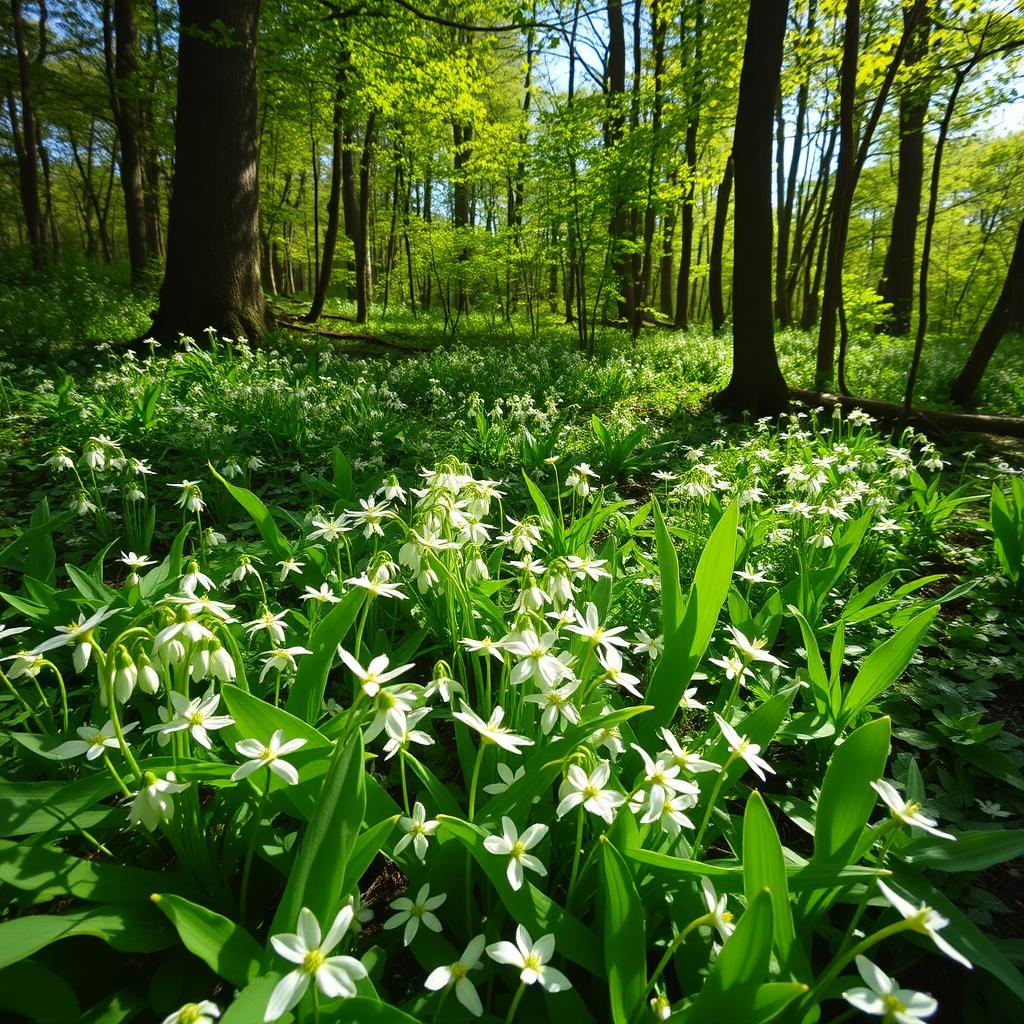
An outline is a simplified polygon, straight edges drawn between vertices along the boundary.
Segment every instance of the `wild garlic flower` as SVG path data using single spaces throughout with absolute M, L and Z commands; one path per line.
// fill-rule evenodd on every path
M 502 836 L 490 835 L 485 838 L 483 845 L 488 852 L 498 856 L 508 857 L 506 875 L 512 890 L 519 890 L 524 885 L 524 868 L 543 876 L 547 876 L 547 870 L 542 861 L 527 852 L 543 840 L 549 828 L 541 823 L 530 826 L 520 835 L 515 825 L 509 817 L 502 816 Z
M 504 715 L 504 710 L 500 705 L 495 707 L 490 717 L 486 722 L 467 705 L 465 701 L 461 701 L 461 710 L 453 713 L 453 717 L 478 733 L 482 744 L 493 743 L 514 754 L 521 754 L 520 747 L 533 745 L 533 741 L 525 737 L 516 735 L 500 725 Z
M 891 811 L 893 818 L 909 826 L 917 827 L 939 838 L 955 840 L 955 836 L 940 830 L 936 827 L 937 822 L 921 813 L 921 804 L 916 802 L 904 800 L 892 784 L 885 780 L 881 779 L 870 783 Z
M 549 966 L 549 962 L 555 951 L 555 939 L 553 934 L 547 934 L 534 942 L 524 926 L 518 925 L 516 931 L 516 943 L 501 941 L 486 947 L 487 954 L 497 963 L 511 966 L 519 970 L 521 983 L 528 986 L 538 982 L 544 990 L 550 993 L 565 991 L 572 987 L 570 980 L 561 972 Z
M 440 921 L 433 912 L 445 903 L 447 897 L 445 893 L 430 897 L 430 883 L 422 885 L 414 901 L 404 896 L 392 901 L 388 906 L 397 912 L 384 923 L 385 931 L 404 926 L 403 945 L 409 946 L 415 937 L 421 923 L 430 930 L 440 934 L 442 927 Z
M 165 779 L 159 779 L 152 771 L 145 771 L 143 775 L 143 784 L 134 799 L 129 812 L 129 821 L 132 825 L 141 823 L 151 833 L 162 822 L 170 822 L 174 813 L 173 795 L 181 792 L 188 788 L 188 784 L 178 783 L 174 771 L 168 771 Z
M 103 756 L 107 749 L 118 750 L 120 745 L 115 732 L 112 720 L 108 720 L 100 729 L 87 725 L 76 728 L 79 739 L 66 741 L 51 751 L 51 756 L 62 759 L 77 757 L 84 754 L 87 760 L 91 761 Z M 139 722 L 132 722 L 122 726 L 122 734 L 126 734 L 137 726 Z
M 227 715 L 214 715 L 220 701 L 220 695 L 214 693 L 211 687 L 202 697 L 191 700 L 179 692 L 171 691 L 168 696 L 174 711 L 174 716 L 167 722 L 148 727 L 144 733 L 156 732 L 163 736 L 168 736 L 174 732 L 187 731 L 195 741 L 208 750 L 212 749 L 209 731 L 221 729 L 234 724 L 234 719 Z
M 914 1024 L 933 1015 L 938 1008 L 938 1003 L 932 996 L 912 990 L 901 989 L 894 980 L 864 956 L 857 956 L 855 960 L 858 971 L 866 986 L 849 989 L 842 993 L 844 999 L 854 1007 L 869 1015 L 884 1017 L 886 1021 L 895 1024 Z
M 437 991 L 453 984 L 457 1000 L 474 1016 L 479 1017 L 483 1012 L 483 1007 L 475 986 L 469 977 L 469 972 L 478 967 L 486 942 L 485 937 L 481 934 L 471 939 L 459 959 L 451 964 L 437 967 L 428 975 L 424 986 L 431 991 Z
M 687 772 L 696 773 L 719 770 L 720 766 L 714 762 L 706 760 L 693 753 L 679 743 L 677 739 L 669 729 L 663 727 L 658 731 L 668 748 L 658 754 L 658 762 L 672 764 Z
M 597 656 L 599 662 L 604 670 L 603 677 L 604 681 L 614 686 L 625 690 L 637 698 L 642 700 L 642 695 L 638 687 L 640 683 L 639 677 L 624 671 L 622 657 L 619 651 L 613 647 L 608 647 L 603 649 L 599 648 Z
M 727 896 L 719 897 L 716 892 L 712 883 L 706 877 L 701 879 L 702 892 L 709 919 L 708 923 L 717 930 L 723 943 L 736 931 L 732 913 L 727 910 Z
M 306 564 L 291 557 L 287 558 L 278 562 L 277 566 L 280 570 L 278 577 L 278 582 L 284 582 L 290 573 L 300 573 Z
M 652 662 L 657 660 L 664 650 L 664 639 L 662 635 L 653 636 L 649 634 L 643 629 L 638 629 L 633 649 L 634 654 L 646 653 Z
M 579 680 L 574 679 L 560 687 L 541 690 L 537 693 L 528 695 L 525 700 L 543 707 L 541 718 L 541 730 L 546 737 L 560 720 L 572 725 L 580 724 L 580 712 L 571 699 L 580 684 Z
M 609 824 L 613 821 L 617 809 L 626 802 L 626 796 L 617 790 L 605 788 L 610 778 L 611 772 L 609 761 L 602 761 L 597 764 L 588 775 L 580 766 L 574 764 L 570 766 L 559 790 L 560 801 L 557 808 L 559 818 L 580 805 L 588 812 L 601 818 Z
M 373 658 L 365 670 L 349 652 L 339 645 L 338 649 L 338 655 L 356 678 L 364 694 L 371 698 L 376 697 L 382 684 L 394 679 L 415 667 L 413 662 L 387 671 L 389 660 L 387 655 L 379 655 Z
M 264 1014 L 265 1024 L 274 1021 L 297 1005 L 308 990 L 310 983 L 314 982 L 321 993 L 329 999 L 356 996 L 355 982 L 367 976 L 367 970 L 358 959 L 347 955 L 329 956 L 348 931 L 355 915 L 354 907 L 346 903 L 336 916 L 326 936 L 321 939 L 321 930 L 314 914 L 305 906 L 300 910 L 296 934 L 288 933 L 272 936 L 270 941 L 277 954 L 298 966 L 279 981 L 272 993 Z
M 527 628 L 511 635 L 502 645 L 507 652 L 520 659 L 513 668 L 510 679 L 512 685 L 518 685 L 531 679 L 535 680 L 538 686 L 550 688 L 563 678 L 572 675 L 563 662 L 551 652 L 558 635 L 552 631 L 545 633 L 541 638 L 533 629 Z
M 938 933 L 948 925 L 949 921 L 923 902 L 917 908 L 908 900 L 896 892 L 879 879 L 877 884 L 888 901 L 910 925 L 912 929 L 931 938 L 940 951 L 969 969 L 973 966 L 969 960 Z
M 760 755 L 761 745 L 751 743 L 747 737 L 739 735 L 735 729 L 716 712 L 715 717 L 727 743 L 730 754 L 741 758 L 762 781 L 766 781 L 765 771 L 775 775 L 775 771 Z
M 428 848 L 428 841 L 430 837 L 434 836 L 439 826 L 438 820 L 427 820 L 425 806 L 418 800 L 413 807 L 411 817 L 405 816 L 400 817 L 398 824 L 405 834 L 396 843 L 393 852 L 397 857 L 411 843 L 415 853 L 421 862 L 425 861 Z
M 385 719 L 385 729 L 389 737 L 384 747 L 385 759 L 389 759 L 399 752 L 408 749 L 409 745 L 413 743 L 426 746 L 434 744 L 434 739 L 427 733 L 414 727 L 431 713 L 431 708 L 420 708 L 399 719 Z
M 265 767 L 289 784 L 297 784 L 299 780 L 298 772 L 291 763 L 283 760 L 283 756 L 301 748 L 307 742 L 305 738 L 296 738 L 283 742 L 283 730 L 277 729 L 271 736 L 269 742 L 265 744 L 255 739 L 245 739 L 236 743 L 235 748 L 240 755 L 249 759 L 234 771 L 231 777 L 233 781 L 238 781 Z
M 312 600 L 320 604 L 330 603 L 335 604 L 340 602 L 341 598 L 337 597 L 333 590 L 327 582 L 323 582 L 318 590 L 307 585 L 300 599 L 304 601 L 308 601 Z

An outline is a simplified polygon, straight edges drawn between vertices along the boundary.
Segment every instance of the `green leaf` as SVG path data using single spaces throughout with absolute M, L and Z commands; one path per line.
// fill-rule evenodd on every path
M 309 647 L 312 653 L 301 658 L 286 705 L 288 712 L 313 725 L 319 719 L 328 676 L 335 659 L 337 647 L 345 638 L 354 623 L 368 592 L 355 586 L 318 624 L 313 633 Z
M 652 498 L 651 505 L 653 514 L 659 571 L 662 608 L 662 630 L 665 635 L 674 634 L 682 622 L 683 614 L 683 597 L 680 578 L 678 559 L 673 541 L 665 523 L 657 498 Z
M 0 1010 L 5 1010 L 38 1024 L 68 1024 L 73 1021 L 80 1021 L 82 1017 L 81 1009 L 74 991 L 64 978 L 44 965 L 29 959 L 6 967 L 0 974 Z
M 56 915 L 34 915 L 17 918 L 0 923 L 0 968 L 13 964 L 58 941 L 76 936 L 92 936 L 101 939 L 115 949 L 124 952 L 155 952 L 169 947 L 173 941 L 170 930 L 149 904 L 112 904 Z
M 833 705 L 833 695 L 821 656 L 819 646 L 814 631 L 804 616 L 793 604 L 787 608 L 799 624 L 807 659 L 808 675 L 816 706 L 819 712 L 827 714 L 833 722 L 840 708 Z
M 755 789 L 747 800 L 743 825 L 743 859 L 744 889 L 748 904 L 752 903 L 760 891 L 766 889 L 770 892 L 773 911 L 774 939 L 779 961 L 784 966 L 789 964 L 795 941 L 795 933 L 789 897 L 786 869 L 783 851 L 774 823 L 761 795 Z
M 601 843 L 600 861 L 602 890 L 604 903 L 604 954 L 612 1019 L 617 1024 L 629 1024 L 641 1007 L 647 986 L 645 920 L 644 909 L 627 864 L 610 841 Z
M 357 996 L 343 1001 L 338 1009 L 332 1012 L 331 1020 L 337 1024 L 348 1022 L 352 1024 L 421 1024 L 417 1019 L 386 1003 Z
M 487 833 L 478 826 L 453 817 L 439 815 L 439 838 L 445 833 L 456 838 L 470 853 L 487 876 L 506 909 L 516 922 L 523 924 L 532 935 L 539 936 L 550 932 L 555 935 L 557 951 L 569 960 L 583 967 L 597 978 L 604 978 L 603 960 L 597 938 L 591 930 L 527 881 L 519 890 L 513 890 L 506 879 L 506 859 L 487 852 L 482 843 Z
M 51 534 L 52 530 L 48 528 L 52 520 L 47 499 L 44 495 L 35 507 L 30 518 L 30 530 L 40 531 L 30 544 L 25 563 L 25 574 L 43 583 L 50 584 L 54 583 L 54 573 L 56 556 Z
M 326 932 L 345 892 L 344 886 L 347 867 L 363 818 L 366 802 L 364 758 L 361 731 L 356 730 L 343 746 L 338 742 L 320 792 L 315 812 L 303 835 L 300 848 L 272 924 L 271 934 L 294 930 L 301 907 L 309 907 Z
M 890 737 L 890 719 L 883 717 L 867 723 L 853 732 L 842 745 L 835 749 L 821 785 L 816 815 L 813 862 L 844 863 L 851 859 L 878 798 L 870 783 L 883 777 L 889 751 Z
M 343 893 L 351 892 L 386 842 L 400 816 L 395 814 L 375 824 L 359 835 L 354 844 L 346 868 L 342 889 Z
M 936 605 L 920 613 L 895 634 L 872 651 L 863 662 L 860 669 L 844 695 L 839 732 L 855 716 L 897 680 L 909 663 L 938 612 Z
M 257 978 L 242 989 L 220 1019 L 219 1024 L 252 1024 L 263 1021 L 264 1015 L 274 989 L 283 975 L 275 972 Z M 280 1019 L 285 1021 L 294 1020 L 291 1013 Z
M 929 868 L 947 872 L 976 872 L 1024 856 L 1024 829 L 1001 829 L 988 831 L 976 831 L 958 834 L 955 842 L 929 837 L 907 845 L 894 852 L 901 860 L 915 867 Z
M 213 475 L 226 489 L 249 515 L 257 527 L 263 539 L 276 559 L 283 560 L 291 555 L 291 547 L 283 536 L 270 511 L 260 498 L 249 490 L 232 484 L 217 472 L 209 462 L 208 467 Z
M 201 959 L 219 976 L 241 989 L 258 975 L 262 950 L 256 941 L 242 926 L 215 912 L 176 895 L 164 893 L 154 893 L 151 898 L 155 904 L 174 926 L 182 942 L 188 950 Z
M 669 725 L 678 710 L 680 700 L 709 643 L 731 583 L 735 562 L 735 550 L 738 522 L 738 503 L 734 500 L 723 513 L 701 555 L 680 624 L 675 630 L 665 635 L 665 649 L 657 664 L 647 689 L 645 700 L 654 707 L 653 713 L 645 717 L 637 730 L 643 744 L 653 742 L 657 727 Z
M 755 897 L 741 917 L 735 930 L 724 944 L 714 969 L 705 986 L 709 990 L 727 992 L 737 987 L 760 982 L 767 973 L 772 944 L 773 930 L 773 915 L 771 894 L 766 890 L 762 890 Z
M 75 514 L 73 510 L 68 510 L 57 515 L 51 519 L 34 525 L 23 531 L 13 540 L 0 549 L 0 569 L 6 568 L 24 547 L 37 543 L 40 538 L 49 536 L 72 518 Z
M 764 984 L 737 986 L 724 991 L 710 991 L 706 986 L 697 1001 L 691 1008 L 672 1015 L 668 1020 L 690 1024 L 765 1024 L 775 1018 L 797 997 L 807 991 L 807 985 L 794 982 L 769 982 Z

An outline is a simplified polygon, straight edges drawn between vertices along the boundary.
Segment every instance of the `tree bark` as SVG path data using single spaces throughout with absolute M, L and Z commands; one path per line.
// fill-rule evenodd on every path
M 891 226 L 891 231 L 878 292 L 882 300 L 891 305 L 891 311 L 878 327 L 889 335 L 903 336 L 910 332 L 915 282 L 917 225 L 920 212 L 924 172 L 924 124 L 930 100 L 929 83 L 911 80 L 901 92 L 899 104 L 899 133 L 897 191 Z M 919 62 L 927 50 L 930 21 L 923 18 L 913 30 L 912 41 L 907 50 L 906 63 L 909 67 Z M 905 22 L 911 15 L 912 8 L 904 8 L 903 15 Z
M 356 322 L 362 324 L 367 322 L 372 295 L 372 267 L 369 242 L 369 216 L 371 196 L 370 181 L 370 173 L 376 125 L 376 111 L 371 109 L 366 122 L 360 162 L 360 185 L 359 189 L 358 220 L 353 238 L 356 268 L 356 295 L 357 307 Z
M 180 30 L 175 138 L 175 170 L 168 225 L 167 260 L 158 309 L 151 332 L 158 340 L 175 341 L 180 333 L 196 338 L 209 326 L 227 335 L 257 344 L 269 322 L 259 271 L 259 211 L 256 50 L 260 0 L 180 0 Z
M 709 304 L 712 321 L 713 332 L 717 335 L 725 324 L 725 309 L 723 299 L 723 259 L 724 245 L 734 170 L 732 153 L 730 152 L 725 167 L 722 180 L 718 188 L 715 215 L 709 264 Z
M 138 80 L 139 60 L 138 30 L 133 0 L 104 0 L 103 11 L 104 50 L 111 107 L 120 147 L 120 178 L 124 200 L 129 262 L 132 280 L 137 282 L 145 276 L 150 256 L 147 241 L 141 141 L 142 122 Z
M 779 85 L 789 0 L 750 0 L 733 147 L 735 182 L 735 205 L 733 283 L 733 368 L 729 385 L 715 397 L 715 406 L 731 413 L 748 412 L 758 416 L 776 413 L 786 406 L 789 392 L 779 366 L 775 348 L 772 297 L 773 218 L 772 199 L 773 114 Z
M 969 405 L 988 365 L 1002 337 L 1010 330 L 1024 328 L 1024 220 L 1022 220 L 1002 290 L 983 328 L 969 357 L 951 389 L 951 397 L 958 405 Z
M 621 141 L 624 129 L 625 61 L 625 36 L 623 18 L 622 0 L 607 0 L 606 14 L 609 34 L 605 75 L 607 114 L 605 129 L 605 147 L 612 151 Z M 615 176 L 612 189 L 612 213 L 609 226 L 612 272 L 619 293 L 618 306 L 618 319 L 631 322 L 635 303 L 635 289 L 631 277 L 632 258 L 623 250 L 623 243 L 628 241 L 628 219 L 625 198 L 622 193 L 622 179 L 624 175 Z

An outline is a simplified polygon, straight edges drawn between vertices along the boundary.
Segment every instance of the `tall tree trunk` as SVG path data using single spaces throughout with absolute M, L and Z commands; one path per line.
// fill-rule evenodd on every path
M 341 198 L 343 130 L 345 117 L 346 83 L 350 61 L 350 52 L 342 51 L 336 76 L 336 87 L 332 115 L 332 166 L 327 208 L 327 219 L 319 274 L 316 281 L 310 310 L 303 318 L 308 322 L 314 322 L 320 318 L 333 273 L 334 259 L 339 228 Z
M 883 302 L 890 304 L 892 310 L 879 326 L 880 331 L 899 336 L 908 334 L 911 326 L 916 264 L 916 241 L 924 174 L 924 124 L 930 100 L 929 81 L 911 76 L 901 92 L 899 103 L 899 140 L 896 202 L 893 211 L 891 232 L 878 291 Z M 906 61 L 908 68 L 920 61 L 927 51 L 930 21 L 923 18 L 913 31 L 912 42 L 908 47 Z M 903 8 L 904 20 L 911 16 L 911 8 Z
M 651 32 L 652 36 L 654 91 L 651 126 L 651 135 L 643 229 L 643 252 L 638 288 L 638 306 L 646 303 L 651 280 L 656 214 L 654 196 L 654 187 L 657 180 L 662 130 L 663 105 L 664 52 L 667 23 L 661 12 L 659 0 L 651 0 Z M 639 317 L 634 317 L 634 329 L 639 328 Z M 669 248 L 669 262 L 671 265 L 671 248 Z
M 454 171 L 452 216 L 454 228 L 464 236 L 471 225 L 469 190 L 465 174 L 465 168 L 470 159 L 473 136 L 473 126 L 455 123 L 453 127 L 453 138 L 454 150 L 453 167 Z M 468 308 L 468 293 L 460 274 L 458 288 L 457 307 L 459 312 L 465 312 Z M 469 258 L 470 252 L 468 240 L 465 236 L 458 254 L 458 262 L 466 262 Z
M 673 318 L 674 254 L 674 240 L 677 211 L 674 207 L 665 211 L 662 217 L 662 252 L 660 261 L 659 284 L 659 309 L 663 316 L 670 320 Z
M 132 279 L 137 282 L 145 276 L 149 258 L 146 233 L 145 199 L 143 190 L 141 133 L 142 125 L 139 95 L 139 44 L 134 0 L 104 0 L 103 11 L 104 52 L 111 106 L 120 148 L 120 178 L 124 199 L 129 261 Z
M 625 36 L 623 18 L 622 0 L 608 0 L 606 9 L 609 37 L 605 73 L 605 88 L 607 109 L 605 131 L 605 148 L 612 151 L 622 139 L 625 123 L 623 106 L 625 98 Z M 632 258 L 623 250 L 628 240 L 628 220 L 627 205 L 623 194 L 625 174 L 616 174 L 613 184 L 612 213 L 609 228 L 613 277 L 619 293 L 618 306 L 618 319 L 631 322 L 634 308 L 635 291 L 631 275 Z
M 951 389 L 951 398 L 957 403 L 965 406 L 971 404 L 974 394 L 991 359 L 1002 337 L 1011 329 L 1021 330 L 1024 326 L 1024 220 L 1022 220 L 1002 290 L 983 328 L 969 357 Z
M 35 117 L 31 67 L 27 47 L 21 0 L 10 0 L 20 89 L 21 123 L 19 130 L 17 108 L 12 90 L 8 89 L 7 100 L 19 175 L 19 190 L 26 231 L 31 249 L 32 264 L 35 270 L 43 270 L 46 261 L 45 228 L 39 196 L 38 167 L 37 163 L 38 135 Z M 41 12 L 41 20 L 45 20 L 45 5 Z
M 376 111 L 371 109 L 366 122 L 360 162 L 360 182 L 356 230 L 353 239 L 355 253 L 356 275 L 356 295 L 357 307 L 356 322 L 362 324 L 367 322 L 372 296 L 372 266 L 369 239 L 369 214 L 372 195 L 370 185 L 370 175 L 376 123 Z
M 725 167 L 722 180 L 717 191 L 716 207 L 709 263 L 709 303 L 713 332 L 717 335 L 725 324 L 725 309 L 723 299 L 723 259 L 725 235 L 734 172 L 733 155 L 730 151 Z
M 174 179 L 169 216 L 166 269 L 151 334 L 161 340 L 175 341 L 180 333 L 199 338 L 208 325 L 225 334 L 257 343 L 268 325 L 268 316 L 259 273 L 259 206 L 256 49 L 260 0 L 180 0 L 180 21 Z
M 775 348 L 772 300 L 773 215 L 772 202 L 773 113 L 779 85 L 789 0 L 750 0 L 733 147 L 735 166 L 735 203 L 733 287 L 733 367 L 729 385 L 714 398 L 717 407 L 735 413 L 746 411 L 758 416 L 776 413 L 787 405 L 788 389 L 779 366 Z
M 685 138 L 686 181 L 681 214 L 681 244 L 680 263 L 677 283 L 674 325 L 681 329 L 687 329 L 689 324 L 689 304 L 694 226 L 694 207 L 697 166 L 697 138 L 700 124 L 702 91 L 700 84 L 703 49 L 703 27 L 704 23 L 703 0 L 696 0 L 696 7 L 693 42 L 693 61 L 691 66 L 689 108 Z

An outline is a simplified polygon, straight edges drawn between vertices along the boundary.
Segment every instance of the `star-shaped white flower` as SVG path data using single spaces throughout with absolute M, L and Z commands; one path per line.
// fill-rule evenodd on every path
M 181 693 L 173 691 L 168 695 L 174 711 L 174 716 L 167 722 L 152 726 L 146 729 L 146 733 L 158 732 L 165 736 L 175 732 L 187 730 L 195 741 L 208 750 L 213 748 L 207 731 L 220 729 L 234 724 L 234 719 L 228 715 L 214 715 L 220 701 L 220 696 L 209 689 L 204 696 L 190 700 Z
M 393 853 L 397 856 L 411 843 L 416 855 L 421 861 L 425 861 L 428 845 L 428 839 L 435 834 L 440 824 L 437 820 L 427 820 L 425 808 L 421 802 L 417 801 L 413 807 L 411 817 L 403 816 L 399 819 L 398 825 L 405 833 L 395 845 Z
M 299 780 L 298 772 L 293 765 L 283 759 L 284 755 L 293 752 L 307 743 L 305 738 L 296 738 L 283 742 L 283 730 L 279 729 L 272 734 L 267 744 L 252 738 L 242 740 L 235 744 L 236 752 L 249 759 L 232 773 L 232 781 L 238 781 L 265 767 L 289 784 L 296 784 Z
M 560 818 L 574 808 L 582 804 L 585 810 L 600 817 L 608 823 L 612 823 L 616 811 L 626 800 L 626 796 L 617 790 L 605 788 L 611 773 L 609 762 L 603 760 L 595 766 L 589 775 L 578 765 L 571 765 L 559 790 L 560 801 L 557 808 L 557 813 Z
M 487 953 L 496 963 L 512 966 L 520 971 L 520 981 L 527 986 L 538 982 L 544 990 L 550 993 L 565 991 L 572 987 L 568 978 L 561 972 L 547 965 L 555 951 L 555 939 L 553 934 L 544 935 L 534 943 L 525 927 L 518 925 L 516 932 L 516 944 L 502 940 L 487 947 Z
M 437 991 L 453 983 L 456 998 L 473 1016 L 480 1017 L 483 1012 L 483 1007 L 475 986 L 468 976 L 470 971 L 478 967 L 485 944 L 485 937 L 481 934 L 470 940 L 461 956 L 453 964 L 436 967 L 425 980 L 425 987 L 431 991 Z
M 904 800 L 892 784 L 883 779 L 871 782 L 871 785 L 889 808 L 894 818 L 908 825 L 917 827 L 937 837 L 951 840 L 955 840 L 955 836 L 940 830 L 936 827 L 937 822 L 921 813 L 919 803 Z
M 271 944 L 278 955 L 299 966 L 279 981 L 272 993 L 263 1020 L 269 1024 L 297 1005 L 313 980 L 321 993 L 329 999 L 356 996 L 355 981 L 366 977 L 368 972 L 360 961 L 348 955 L 328 956 L 346 934 L 355 915 L 354 907 L 347 903 L 338 913 L 326 936 L 321 941 L 321 930 L 314 914 L 305 906 L 300 910 L 296 934 L 287 933 L 270 937 Z
M 855 961 L 858 970 L 867 987 L 852 988 L 842 993 L 844 999 L 857 1009 L 869 1015 L 882 1016 L 895 1024 L 914 1024 L 933 1015 L 938 1008 L 938 1003 L 932 996 L 912 990 L 901 989 L 894 980 L 864 956 L 857 956 Z
M 414 667 L 411 663 L 386 671 L 389 661 L 387 655 L 379 655 L 373 658 L 365 670 L 360 663 L 347 651 L 339 645 L 338 650 L 339 657 L 350 670 L 359 682 L 361 689 L 367 696 L 372 698 L 376 696 L 382 684 L 400 676 Z
M 79 739 L 66 741 L 51 751 L 51 756 L 63 759 L 85 755 L 87 760 L 94 760 L 102 756 L 106 749 L 119 749 L 119 742 L 114 731 L 113 720 L 108 720 L 100 730 L 89 725 L 76 728 Z M 137 727 L 137 721 L 122 726 L 122 735 Z
M 414 901 L 404 896 L 390 902 L 390 908 L 397 912 L 384 923 L 384 929 L 389 930 L 404 926 L 403 943 L 406 947 L 413 941 L 421 922 L 429 930 L 439 933 L 442 929 L 441 923 L 434 913 L 446 900 L 446 894 L 430 895 L 430 883 L 422 885 Z
M 950 922 L 923 902 L 917 907 L 878 879 L 879 887 L 885 897 L 904 919 L 911 923 L 912 929 L 931 938 L 940 951 L 969 969 L 973 967 L 970 961 L 938 933 Z
M 775 775 L 775 771 L 759 754 L 761 749 L 760 745 L 751 743 L 747 737 L 739 735 L 734 728 L 719 715 L 715 712 L 715 717 L 727 742 L 730 753 L 739 756 L 762 781 L 766 781 L 765 771 Z
M 548 826 L 541 824 L 530 825 L 520 836 L 516 827 L 510 818 L 502 816 L 502 836 L 490 835 L 484 839 L 484 846 L 487 851 L 495 855 L 508 857 L 507 878 L 512 889 L 519 890 L 524 883 L 524 867 L 542 876 L 547 876 L 547 867 L 537 858 L 527 852 L 540 843 L 548 831 Z
M 521 754 L 520 747 L 533 745 L 533 741 L 513 733 L 500 725 L 505 713 L 501 706 L 496 706 L 486 722 L 462 701 L 460 711 L 453 713 L 453 717 L 474 730 L 480 735 L 482 744 L 493 743 L 514 754 Z

